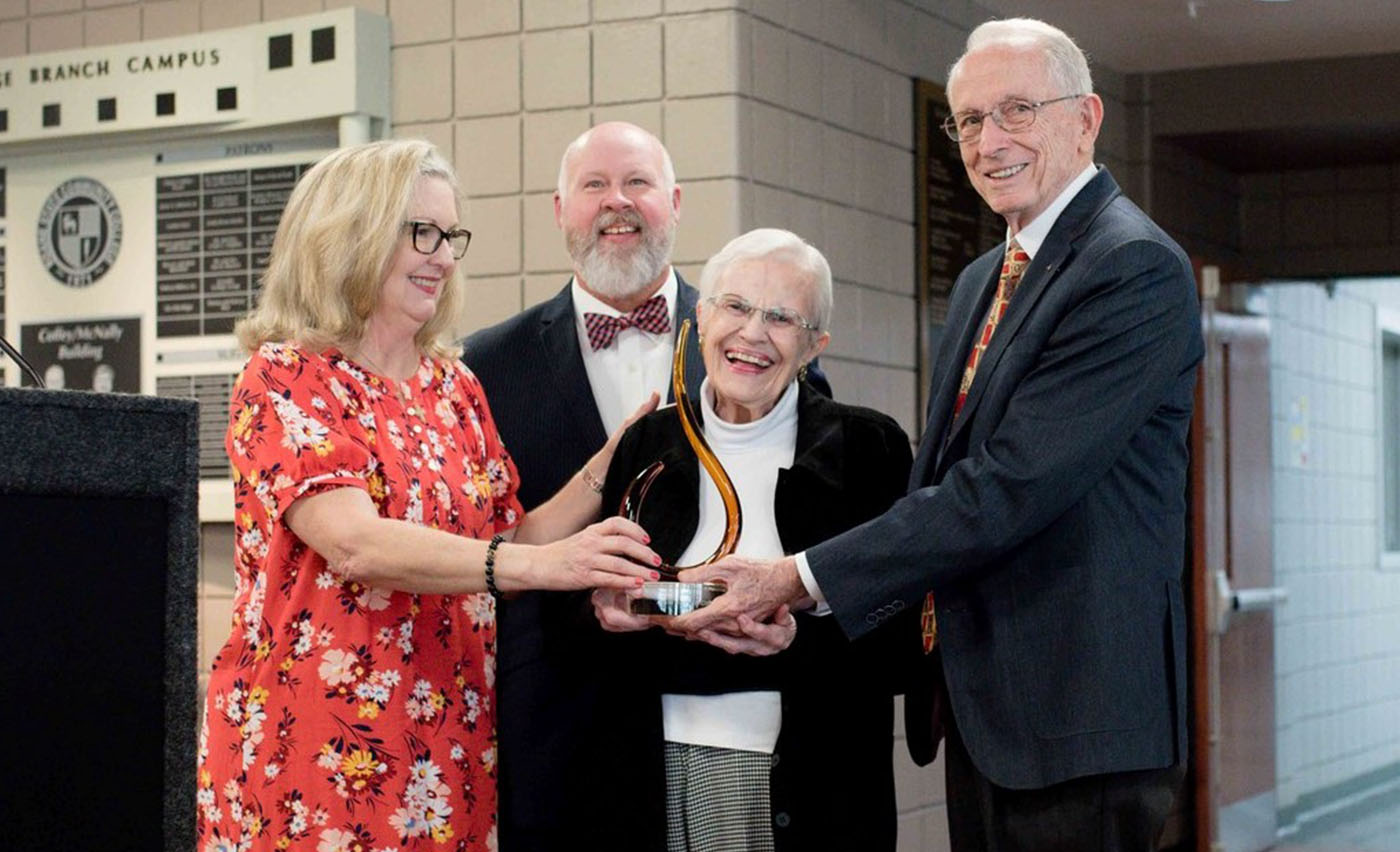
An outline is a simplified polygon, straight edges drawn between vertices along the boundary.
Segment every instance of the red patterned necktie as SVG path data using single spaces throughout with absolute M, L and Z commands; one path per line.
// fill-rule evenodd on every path
M 1013 238 L 1008 243 L 997 289 L 980 334 L 972 346 L 962 377 L 954 409 L 954 420 L 962 409 L 981 359 L 991 340 L 994 332 L 1030 260 L 1029 256 Z
M 647 332 L 659 334 L 669 332 L 671 328 L 667 303 L 664 296 L 657 294 L 629 313 L 618 316 L 606 314 L 585 312 L 583 316 L 591 347 L 595 351 L 609 347 L 614 341 L 618 333 L 626 328 L 635 327 Z
M 1030 260 L 1029 256 L 1013 238 L 1008 244 L 994 299 L 989 309 L 980 334 L 973 344 L 963 373 L 954 408 L 953 420 L 960 414 L 982 357 Z M 933 593 L 926 594 L 921 616 L 921 634 L 924 653 L 930 653 L 937 642 L 938 636 Z

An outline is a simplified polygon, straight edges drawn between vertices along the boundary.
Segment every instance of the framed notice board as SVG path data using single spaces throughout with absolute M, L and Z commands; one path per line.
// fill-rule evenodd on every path
M 1004 241 L 1006 223 L 983 202 L 966 175 L 957 143 L 948 137 L 940 125 L 951 113 L 944 88 L 930 81 L 915 79 L 915 123 L 917 290 L 919 317 L 919 357 L 918 402 L 919 430 L 923 430 L 930 385 L 933 353 L 945 325 L 949 295 L 959 273 L 972 260 Z

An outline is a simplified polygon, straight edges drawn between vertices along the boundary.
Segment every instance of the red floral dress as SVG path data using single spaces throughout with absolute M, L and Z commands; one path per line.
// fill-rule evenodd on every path
M 353 583 L 335 573 L 282 523 L 282 515 L 296 498 L 343 486 L 366 490 L 382 515 L 482 539 L 521 521 L 516 469 L 500 442 L 478 380 L 459 362 L 424 358 L 415 376 L 402 383 L 379 377 L 332 349 L 319 354 L 291 346 L 266 344 L 248 361 L 233 391 L 226 444 L 234 476 L 236 588 L 231 636 L 214 661 L 201 733 L 197 798 L 200 847 L 203 852 L 286 849 L 321 852 L 496 849 L 494 670 L 495 666 L 494 601 L 486 594 L 442 595 L 412 594 Z

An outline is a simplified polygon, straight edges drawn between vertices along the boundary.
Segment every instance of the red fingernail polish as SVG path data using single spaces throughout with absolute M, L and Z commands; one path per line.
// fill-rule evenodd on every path
M 660 565 L 662 562 L 660 555 L 654 555 L 653 560 L 653 565 Z
M 659 572 L 652 571 L 651 574 L 651 580 L 659 580 L 660 576 Z

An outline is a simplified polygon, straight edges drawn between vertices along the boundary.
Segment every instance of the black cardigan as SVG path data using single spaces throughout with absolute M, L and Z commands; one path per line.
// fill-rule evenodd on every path
M 594 740 L 610 743 L 611 751 L 600 749 L 598 766 L 608 799 L 631 814 L 631 830 L 609 848 L 664 849 L 665 842 L 663 736 L 659 695 L 666 693 L 705 694 L 758 689 L 781 691 L 783 717 L 772 777 L 772 809 L 778 850 L 894 849 L 896 824 L 892 760 L 892 698 L 920 645 L 912 618 L 903 628 L 881 631 L 856 643 L 848 642 L 834 619 L 802 613 L 793 645 L 776 657 L 732 656 L 711 646 L 670 636 L 659 630 L 624 634 L 593 633 L 597 643 L 590 655 L 597 665 L 630 673 L 627 695 L 614 694 Z M 774 508 L 783 550 L 792 554 L 878 515 L 905 491 L 912 456 L 907 436 L 891 418 L 872 410 L 836 403 L 802 384 L 799 389 L 796 451 L 792 467 L 779 472 Z M 602 505 L 613 508 L 636 473 L 660 458 L 667 467 L 650 489 L 640 520 L 652 537 L 652 547 L 668 562 L 680 557 L 698 526 L 699 463 L 685 440 L 676 410 L 669 406 L 639 421 L 624 435 L 607 475 Z

